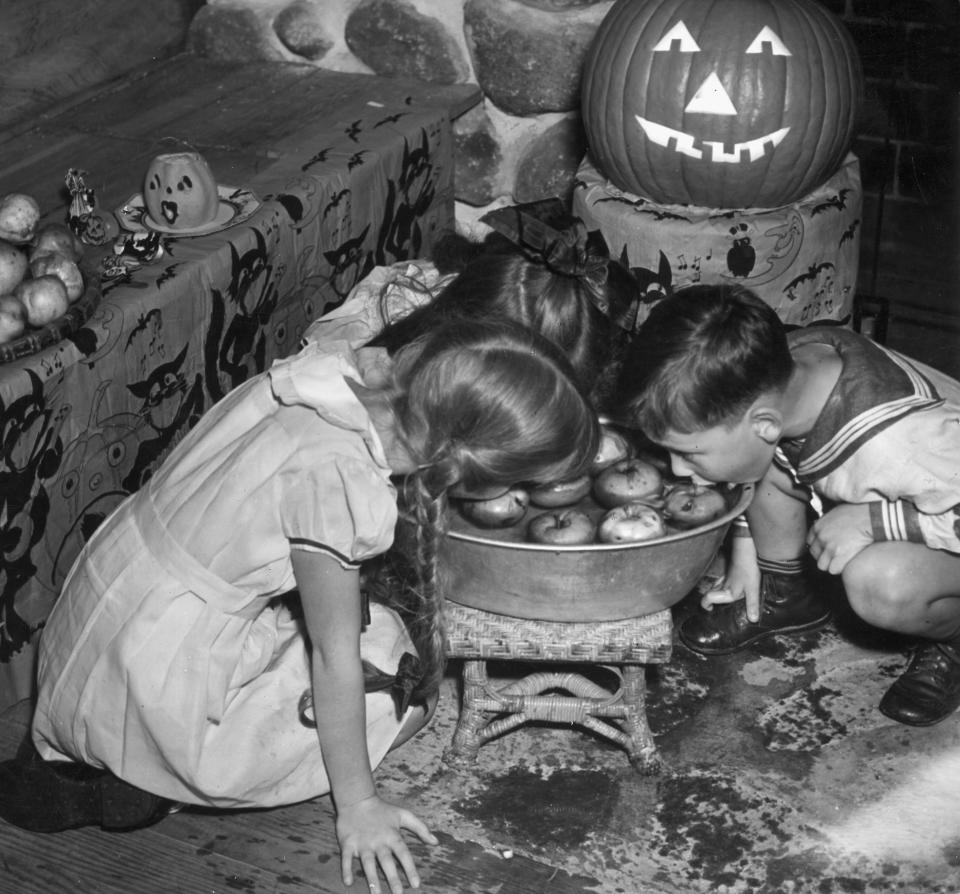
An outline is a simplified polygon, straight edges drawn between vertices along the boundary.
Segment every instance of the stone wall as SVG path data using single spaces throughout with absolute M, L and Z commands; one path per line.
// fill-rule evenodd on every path
M 587 46 L 613 0 L 209 0 L 193 20 L 188 41 L 193 51 L 225 59 L 264 58 L 306 61 L 323 67 L 444 82 L 474 82 L 483 89 L 483 103 L 456 122 L 457 220 L 467 228 L 488 206 L 569 193 L 586 145 L 578 110 L 580 68 Z M 862 55 L 867 82 L 867 101 L 855 150 L 861 160 L 865 199 L 860 282 L 865 290 L 909 305 L 916 314 L 926 306 L 957 314 L 956 188 L 957 106 L 957 0 L 818 0 L 847 23 Z
M 576 168 L 586 152 L 579 116 L 579 82 L 582 57 L 613 0 L 209 0 L 191 24 L 188 46 L 195 52 L 224 60 L 259 58 L 305 61 L 330 69 L 419 79 L 442 83 L 477 83 L 484 93 L 483 102 L 455 122 L 456 149 L 457 220 L 465 229 L 488 207 L 554 195 L 569 196 Z

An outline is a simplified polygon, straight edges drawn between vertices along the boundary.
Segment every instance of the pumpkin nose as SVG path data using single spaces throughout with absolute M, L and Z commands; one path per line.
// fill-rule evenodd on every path
M 738 115 L 737 111 L 717 74 L 712 72 L 703 82 L 685 108 L 685 112 L 720 115 Z

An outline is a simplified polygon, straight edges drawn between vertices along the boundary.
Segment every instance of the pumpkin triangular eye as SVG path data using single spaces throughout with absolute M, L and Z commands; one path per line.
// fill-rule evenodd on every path
M 683 22 L 677 22 L 662 38 L 653 48 L 653 52 L 668 52 L 675 49 L 681 52 L 692 53 L 701 51 L 698 45 Z
M 767 46 L 771 55 L 788 56 L 792 55 L 783 42 L 769 26 L 764 26 L 745 51 L 748 54 L 761 54 L 767 51 Z

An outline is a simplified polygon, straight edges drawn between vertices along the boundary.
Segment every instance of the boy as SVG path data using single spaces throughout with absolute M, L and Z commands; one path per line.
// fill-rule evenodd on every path
M 853 611 L 875 627 L 923 638 L 906 670 L 881 699 L 880 711 L 898 722 L 921 727 L 938 723 L 960 706 L 960 383 L 840 327 L 813 326 L 787 333 L 773 310 L 749 291 L 736 286 L 691 286 L 656 306 L 629 349 L 619 382 L 623 419 L 669 451 L 674 474 L 711 482 L 756 483 L 756 497 L 745 515 L 750 536 L 734 538 L 724 591 L 708 595 L 703 604 L 709 611 L 689 618 L 680 629 L 681 641 L 702 654 L 732 653 L 774 634 L 812 630 L 828 622 L 830 608 L 805 567 L 807 551 L 821 571 L 840 576 Z M 808 511 L 822 499 L 825 511 L 810 525 Z

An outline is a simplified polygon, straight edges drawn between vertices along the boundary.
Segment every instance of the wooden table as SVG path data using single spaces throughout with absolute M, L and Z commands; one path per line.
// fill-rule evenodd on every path
M 63 179 L 68 168 L 84 169 L 101 210 L 117 209 L 140 191 L 147 165 L 156 154 L 190 148 L 203 153 L 220 184 L 249 189 L 262 202 L 248 219 L 211 235 L 162 239 L 162 256 L 103 284 L 101 299 L 87 320 L 64 339 L 32 355 L 0 365 L 0 711 L 32 691 L 34 643 L 73 560 L 94 528 L 125 496 L 139 487 L 204 411 L 236 385 L 296 348 L 307 323 L 341 302 L 355 282 L 375 266 L 428 253 L 436 235 L 453 224 L 452 119 L 480 100 L 475 85 L 442 86 L 323 71 L 312 66 L 274 62 L 225 65 L 185 54 L 83 95 L 0 138 L 0 193 L 21 192 L 35 196 L 48 220 L 65 221 L 69 197 Z M 97 266 L 113 245 L 88 250 L 87 262 Z

